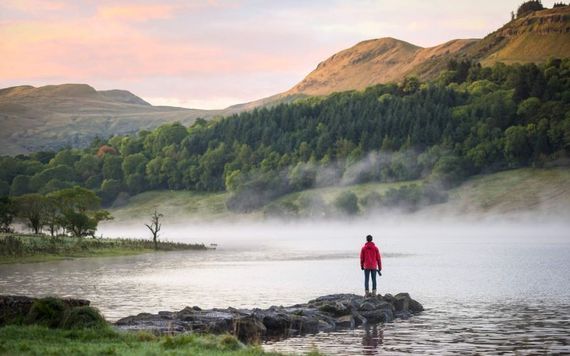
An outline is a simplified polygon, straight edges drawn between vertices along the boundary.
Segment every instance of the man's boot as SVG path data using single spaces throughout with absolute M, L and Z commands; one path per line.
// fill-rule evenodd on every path
M 376 297 L 377 293 L 377 291 L 376 290 L 372 290 L 372 294 L 371 295 L 372 297 Z
M 365 297 L 370 297 L 370 292 L 367 290 L 365 290 Z

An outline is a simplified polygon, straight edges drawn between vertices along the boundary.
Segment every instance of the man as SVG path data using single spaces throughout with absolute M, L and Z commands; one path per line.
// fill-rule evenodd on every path
M 372 242 L 373 238 L 370 234 L 366 238 L 367 241 L 361 249 L 360 258 L 361 269 L 365 272 L 365 296 L 376 296 L 377 287 L 376 278 L 376 273 L 381 274 L 382 265 L 381 264 L 381 257 L 380 252 L 377 246 Z M 370 294 L 369 289 L 369 280 L 371 275 L 372 277 L 372 294 Z

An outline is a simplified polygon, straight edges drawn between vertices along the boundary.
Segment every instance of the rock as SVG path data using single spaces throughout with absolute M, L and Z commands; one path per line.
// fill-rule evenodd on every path
M 335 320 L 336 326 L 340 328 L 354 328 L 355 326 L 355 320 L 353 316 L 354 315 L 346 315 L 340 317 Z
M 415 300 L 410 298 L 409 303 L 409 308 L 411 313 L 416 314 L 421 312 L 424 311 L 422 304 L 421 304 Z
M 33 303 L 39 298 L 34 298 L 23 296 L 0 295 L 0 326 L 15 322 L 21 322 L 28 315 Z M 91 301 L 81 299 L 61 298 L 60 300 L 62 301 L 66 308 L 72 308 L 74 307 L 89 306 Z
M 406 294 L 408 293 L 400 293 L 395 296 L 395 301 L 394 305 L 397 312 L 407 312 L 409 309 L 409 295 Z
M 133 330 L 146 330 L 157 334 L 178 332 L 227 333 L 234 335 L 244 342 L 256 342 L 266 338 L 283 338 L 295 335 L 301 335 L 356 327 L 362 324 L 372 324 L 391 321 L 398 317 L 406 318 L 423 310 L 421 304 L 413 300 L 405 293 L 401 293 L 393 297 L 389 295 L 366 298 L 351 294 L 338 294 L 325 296 L 312 300 L 305 304 L 299 304 L 289 307 L 273 306 L 267 309 L 237 309 L 233 308 L 204 310 L 197 307 L 187 307 L 177 312 L 160 312 L 156 314 L 145 313 L 121 319 L 114 324 L 120 329 Z

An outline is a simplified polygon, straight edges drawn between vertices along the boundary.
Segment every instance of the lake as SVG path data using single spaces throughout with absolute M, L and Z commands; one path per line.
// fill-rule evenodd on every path
M 0 265 L 0 293 L 35 296 L 52 295 L 89 299 L 111 321 L 132 314 L 165 310 L 176 310 L 195 305 L 205 308 L 220 307 L 264 307 L 302 303 L 318 296 L 335 293 L 363 293 L 363 277 L 359 265 L 358 255 L 366 234 L 373 234 L 383 254 L 383 275 L 379 281 L 379 294 L 406 292 L 425 306 L 425 312 L 412 318 L 374 327 L 293 338 L 265 343 L 265 349 L 300 353 L 316 347 L 326 354 L 427 353 L 439 354 L 510 353 L 570 353 L 570 225 L 564 223 L 434 222 L 409 222 L 405 220 L 369 221 L 284 224 L 280 223 L 249 224 L 173 225 L 164 230 L 163 237 L 176 241 L 218 243 L 217 251 L 163 252 L 124 257 L 91 258 L 31 264 Z M 108 224 L 100 231 L 107 236 L 149 236 L 140 226 L 124 226 Z

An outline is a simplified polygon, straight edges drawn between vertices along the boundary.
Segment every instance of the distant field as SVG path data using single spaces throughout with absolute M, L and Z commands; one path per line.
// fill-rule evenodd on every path
M 514 215 L 528 213 L 535 215 L 554 216 L 569 216 L 568 208 L 570 207 L 570 169 L 566 168 L 540 169 L 526 168 L 473 177 L 459 187 L 450 191 L 449 201 L 445 204 L 428 208 L 429 212 L 436 211 L 443 214 L 475 214 L 480 216 L 501 215 Z
M 570 203 L 570 169 L 564 168 L 542 169 L 525 168 L 486 175 L 476 176 L 468 180 L 460 186 L 449 191 L 449 202 L 422 209 L 418 214 L 435 212 L 439 214 L 459 215 L 470 214 L 483 216 L 488 215 L 515 214 L 525 212 L 534 212 L 538 214 L 551 215 L 555 214 L 564 215 Z M 117 222 L 146 218 L 155 208 L 171 219 L 182 218 L 190 218 L 211 220 L 224 219 L 262 219 L 262 209 L 252 214 L 236 214 L 227 210 L 225 203 L 229 193 L 199 193 L 184 191 L 154 191 L 140 194 L 131 198 L 128 204 L 120 208 L 110 209 Z M 395 183 L 370 183 L 350 186 L 318 188 L 290 194 L 279 198 L 274 202 L 298 204 L 304 198 L 319 197 L 327 204 L 331 204 L 338 195 L 345 191 L 353 191 L 360 199 L 372 192 L 384 193 L 391 188 L 398 188 L 403 185 L 422 184 L 421 180 Z

